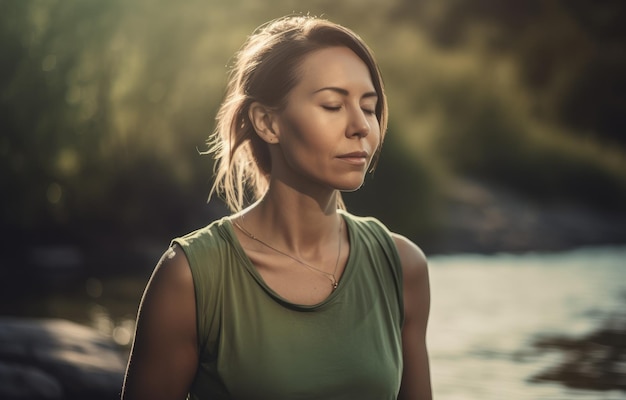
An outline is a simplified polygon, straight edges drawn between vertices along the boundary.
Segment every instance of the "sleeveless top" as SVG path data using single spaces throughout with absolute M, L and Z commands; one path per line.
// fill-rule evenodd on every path
M 191 268 L 196 296 L 199 365 L 187 398 L 192 400 L 209 399 L 255 400 L 272 399 L 380 400 L 397 398 L 403 369 L 401 330 L 403 321 L 402 274 L 399 257 L 394 243 L 387 229 L 375 219 L 359 217 L 340 211 L 346 223 L 350 244 L 350 254 L 338 287 L 323 301 L 315 305 L 298 305 L 287 301 L 267 286 L 239 243 L 229 218 L 225 217 L 205 227 L 173 241 L 183 249 Z

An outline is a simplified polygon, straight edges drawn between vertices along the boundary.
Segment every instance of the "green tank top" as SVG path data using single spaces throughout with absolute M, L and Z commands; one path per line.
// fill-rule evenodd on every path
M 349 234 L 350 254 L 338 287 L 324 302 L 311 306 L 294 304 L 282 298 L 268 287 L 241 247 L 228 216 L 172 242 L 182 247 L 189 261 L 195 287 L 199 357 L 198 369 L 190 390 L 189 399 L 196 400 L 233 399 L 273 399 L 380 400 L 397 398 L 402 374 L 402 352 L 401 329 L 403 321 L 402 274 L 396 247 L 387 229 L 374 218 L 356 217 L 342 211 Z

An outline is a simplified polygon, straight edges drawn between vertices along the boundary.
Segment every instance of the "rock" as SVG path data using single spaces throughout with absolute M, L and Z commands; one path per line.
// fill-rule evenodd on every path
M 125 364 L 120 352 L 113 341 L 90 328 L 69 321 L 57 319 L 38 319 L 0 318 L 0 398 L 6 400 L 23 400 L 56 399 L 66 400 L 81 399 L 117 399 L 121 390 Z
M 536 348 L 542 351 L 556 350 L 564 353 L 560 363 L 532 377 L 530 382 L 558 382 L 570 388 L 601 391 L 620 391 L 626 395 L 626 313 L 617 314 L 610 319 L 598 330 L 580 338 L 574 338 L 559 336 L 539 338 L 534 344 Z
M 26 366 L 14 363 L 8 363 L 0 361 L 0 396 L 4 399 L 48 399 L 52 400 L 63 399 L 63 389 L 60 383 L 55 378 L 35 367 Z

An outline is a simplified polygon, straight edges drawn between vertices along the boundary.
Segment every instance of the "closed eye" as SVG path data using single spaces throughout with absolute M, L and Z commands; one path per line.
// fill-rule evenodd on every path
M 375 110 L 364 108 L 362 108 L 363 112 L 364 112 L 369 115 L 373 115 L 375 114 Z
M 329 106 L 325 105 L 323 106 L 322 106 L 325 110 L 332 111 L 336 112 L 337 111 L 341 110 L 341 106 Z

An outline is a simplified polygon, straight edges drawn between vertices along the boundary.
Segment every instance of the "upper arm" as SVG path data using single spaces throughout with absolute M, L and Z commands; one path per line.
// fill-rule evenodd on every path
M 176 246 L 167 250 L 156 267 L 143 295 L 137 319 L 136 333 L 127 368 L 122 395 L 123 400 L 145 399 L 158 400 L 185 399 L 196 371 L 198 360 L 195 295 L 191 271 L 186 257 L 180 248 Z
M 402 330 L 403 354 L 403 361 L 404 367 L 399 399 L 432 399 L 428 354 L 426 344 L 426 332 L 430 306 L 430 293 L 427 261 L 422 251 L 413 242 L 402 236 L 393 233 L 393 238 L 399 254 L 402 265 L 403 279 L 404 324 Z

